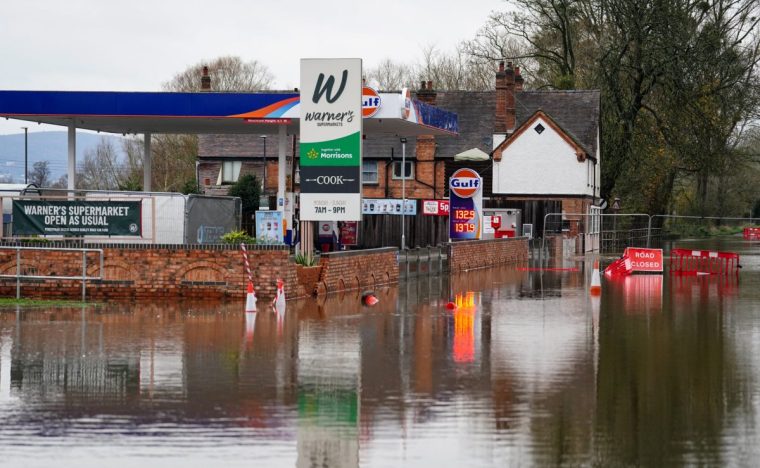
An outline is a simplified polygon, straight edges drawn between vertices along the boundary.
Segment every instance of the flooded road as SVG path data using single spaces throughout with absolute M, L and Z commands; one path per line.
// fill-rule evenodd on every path
M 381 303 L 368 310 L 355 294 L 291 303 L 281 317 L 265 310 L 247 319 L 240 303 L 111 305 L 94 308 L 6 309 L 0 313 L 0 462 L 15 466 L 296 466 L 300 467 L 618 465 L 755 465 L 760 449 L 760 245 L 733 238 L 678 246 L 732 250 L 742 254 L 740 277 L 638 276 L 604 284 L 601 299 L 589 297 L 590 263 L 578 263 L 579 271 L 537 272 L 509 268 L 473 272 L 445 278 L 422 278 L 377 292 Z M 452 299 L 461 305 L 453 313 L 444 307 Z

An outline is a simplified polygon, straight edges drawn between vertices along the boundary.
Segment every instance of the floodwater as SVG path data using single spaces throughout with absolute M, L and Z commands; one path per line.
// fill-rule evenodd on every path
M 589 263 L 579 263 L 580 271 L 524 271 L 508 268 L 408 281 L 378 292 L 380 304 L 364 309 L 355 294 L 291 303 L 281 316 L 265 310 L 247 319 L 240 304 L 177 304 L 109 305 L 96 308 L 8 309 L 0 312 L 0 462 L 13 466 L 185 466 L 324 467 L 622 465 L 755 465 L 760 457 L 760 246 L 733 237 L 708 246 L 740 252 L 744 268 L 738 277 L 638 276 L 605 284 L 601 300 L 588 296 Z M 454 313 L 443 306 L 453 298 L 462 305 Z

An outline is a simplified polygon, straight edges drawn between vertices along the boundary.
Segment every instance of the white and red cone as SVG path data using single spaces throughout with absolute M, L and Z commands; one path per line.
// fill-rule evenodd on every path
M 590 294 L 594 296 L 598 296 L 601 295 L 601 283 L 599 267 L 599 261 L 598 259 L 594 261 L 593 271 L 591 279 Z
M 274 299 L 272 304 L 275 311 L 279 313 L 285 312 L 286 305 L 286 301 L 284 289 L 284 283 L 282 279 L 277 279 L 277 288 L 276 295 Z
M 253 283 L 249 281 L 247 288 L 246 301 L 245 308 L 245 312 L 256 312 L 256 304 L 257 300 L 255 292 L 253 287 Z

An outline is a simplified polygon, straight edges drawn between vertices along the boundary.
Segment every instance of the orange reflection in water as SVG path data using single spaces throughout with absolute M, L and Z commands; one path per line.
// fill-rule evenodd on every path
M 454 324 L 454 328 L 452 352 L 454 361 L 460 363 L 474 362 L 475 352 L 475 314 L 476 312 L 474 292 L 468 292 L 464 294 L 457 294 L 454 301 L 457 306 L 453 312 Z

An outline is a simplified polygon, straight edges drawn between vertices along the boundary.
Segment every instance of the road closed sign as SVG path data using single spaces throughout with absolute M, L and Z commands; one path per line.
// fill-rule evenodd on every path
M 639 248 L 629 247 L 625 250 L 625 255 L 630 259 L 633 272 L 663 272 L 663 253 L 662 249 Z

